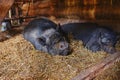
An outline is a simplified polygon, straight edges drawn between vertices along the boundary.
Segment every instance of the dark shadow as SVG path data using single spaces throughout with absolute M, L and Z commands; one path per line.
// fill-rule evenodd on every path
M 22 33 L 24 27 L 22 26 L 23 27 L 19 26 L 15 26 L 17 27 L 14 27 L 10 30 L 2 32 L 0 32 L 0 42 L 2 42 L 11 38 L 17 35 Z

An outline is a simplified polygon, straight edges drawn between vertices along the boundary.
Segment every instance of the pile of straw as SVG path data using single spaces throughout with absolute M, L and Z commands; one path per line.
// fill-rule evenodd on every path
M 102 52 L 93 53 L 82 46 L 82 42 L 81 41 L 77 41 L 71 40 L 71 44 L 70 44 L 73 51 L 70 55 L 66 56 L 52 56 L 47 53 L 41 52 L 34 49 L 34 48 L 28 41 L 24 40 L 21 34 L 14 36 L 14 37 L 3 42 L 0 42 L 0 79 L 8 80 L 10 79 L 14 79 L 18 80 L 23 79 L 29 79 L 34 80 L 32 79 L 43 80 L 68 80 L 79 74 L 81 70 L 85 69 L 97 63 L 102 59 L 103 59 L 109 55 L 104 52 L 100 51 Z

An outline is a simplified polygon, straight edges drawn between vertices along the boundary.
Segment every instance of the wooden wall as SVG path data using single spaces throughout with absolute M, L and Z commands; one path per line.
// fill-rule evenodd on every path
M 13 4 L 14 2 L 14 0 L 0 0 L 0 24 L 1 22 L 7 14 L 7 13 Z
M 116 20 L 120 19 L 120 12 L 119 8 L 120 6 L 118 5 L 112 5 L 112 3 L 110 3 L 110 0 L 105 1 L 101 1 L 101 2 L 98 0 L 89 0 L 92 2 L 90 3 L 89 1 L 83 0 L 83 3 L 79 1 L 80 0 L 67 0 L 63 1 L 57 0 L 59 1 L 53 0 L 48 0 L 46 1 L 39 1 L 34 3 L 30 3 L 30 8 L 29 13 L 28 11 L 29 16 L 34 16 L 38 15 L 43 16 L 41 15 L 46 16 L 51 16 L 62 17 L 77 16 L 82 19 L 105 19 L 109 20 L 109 19 L 113 20 L 114 18 Z M 24 3 L 22 7 L 24 17 L 26 15 L 29 5 L 29 3 Z M 98 3 L 102 5 L 97 5 Z M 85 5 L 83 7 L 82 3 L 83 4 Z M 80 3 L 82 4 L 79 4 Z

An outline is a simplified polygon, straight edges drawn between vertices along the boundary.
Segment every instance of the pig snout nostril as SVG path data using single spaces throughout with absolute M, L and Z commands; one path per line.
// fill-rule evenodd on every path
M 63 43 L 58 47 L 62 50 L 69 48 L 67 47 L 69 46 L 65 43 Z
M 61 48 L 59 49 L 63 49 L 62 50 L 66 48 L 64 44 L 63 44 L 59 46 Z
M 61 50 L 64 46 L 62 45 L 60 46 Z

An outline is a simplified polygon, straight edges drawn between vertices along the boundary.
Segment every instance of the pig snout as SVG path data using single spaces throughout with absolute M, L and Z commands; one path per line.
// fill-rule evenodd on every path
M 59 46 L 59 48 L 61 51 L 60 55 L 66 56 L 67 55 L 71 52 L 71 50 L 68 43 L 64 42 L 61 42 Z
M 68 43 L 64 42 L 61 42 L 60 47 L 59 45 L 60 50 L 64 50 L 68 48 L 68 46 L 69 48 Z

